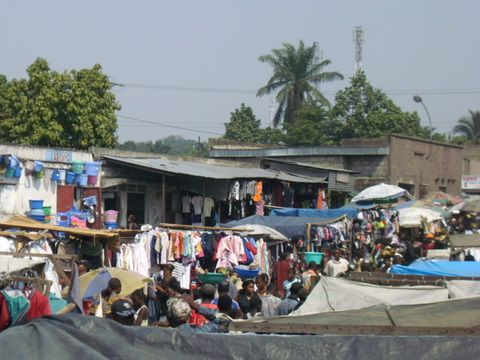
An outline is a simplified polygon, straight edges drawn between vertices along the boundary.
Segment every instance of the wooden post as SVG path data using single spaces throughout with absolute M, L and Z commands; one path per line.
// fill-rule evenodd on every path
M 165 222 L 166 220 L 166 201 L 165 184 L 165 175 L 162 175 L 162 222 Z

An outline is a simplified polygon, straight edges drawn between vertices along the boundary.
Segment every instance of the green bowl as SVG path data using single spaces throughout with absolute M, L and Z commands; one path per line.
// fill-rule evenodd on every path
M 199 280 L 203 283 L 217 284 L 222 282 L 226 280 L 227 279 L 227 275 L 226 274 L 216 273 L 208 273 L 204 274 L 200 274 L 197 276 Z

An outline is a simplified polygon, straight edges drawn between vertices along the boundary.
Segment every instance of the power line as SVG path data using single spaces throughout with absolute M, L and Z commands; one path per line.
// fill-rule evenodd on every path
M 125 115 L 118 114 L 117 116 L 123 118 L 143 123 L 157 126 L 170 128 L 182 130 L 185 130 L 199 133 L 203 133 L 213 135 L 224 135 L 220 133 L 203 130 L 195 129 L 184 127 L 167 124 L 155 122 L 138 118 Z
M 167 90 L 185 92 L 199 92 L 206 93 L 229 94 L 245 94 L 249 95 L 257 93 L 257 90 L 253 89 L 226 88 L 204 87 L 182 86 L 165 85 L 155 84 L 124 83 L 112 82 L 112 85 L 127 88 L 135 88 L 159 90 Z M 480 88 L 448 88 L 444 89 L 417 89 L 413 90 L 409 89 L 403 90 L 391 90 L 383 91 L 388 95 L 395 95 L 408 96 L 420 93 L 423 95 L 455 95 L 476 94 L 480 94 Z M 324 91 L 324 95 L 335 95 L 337 91 Z

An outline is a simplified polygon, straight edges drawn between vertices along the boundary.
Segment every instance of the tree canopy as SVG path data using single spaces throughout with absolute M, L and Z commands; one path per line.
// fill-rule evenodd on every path
M 224 138 L 241 142 L 254 143 L 277 144 L 283 142 L 283 134 L 281 130 L 277 129 L 273 129 L 269 127 L 265 128 L 261 128 L 261 120 L 257 118 L 253 112 L 252 108 L 242 103 L 240 107 L 236 109 L 231 114 L 229 122 L 224 124 L 225 126 L 225 133 Z
M 368 82 L 364 72 L 360 70 L 350 79 L 350 85 L 344 89 L 337 92 L 335 99 L 335 104 L 331 111 L 331 117 L 335 119 L 342 124 L 342 138 L 368 137 L 373 138 L 380 137 L 390 133 L 394 133 L 406 135 L 426 138 L 430 136 L 430 129 L 426 127 L 422 127 L 420 123 L 420 118 L 416 112 L 412 113 L 402 111 L 386 94 L 379 89 L 375 88 Z
M 0 120 L 2 124 L 0 128 L 0 141 L 10 143 L 45 146 L 65 147 L 79 149 L 86 149 L 91 146 L 115 147 L 117 143 L 116 131 L 118 126 L 115 112 L 119 110 L 120 106 L 111 90 L 112 85 L 107 76 L 102 71 L 102 67 L 98 64 L 88 69 L 66 71 L 62 73 L 51 70 L 46 60 L 39 58 L 27 69 L 28 78 L 24 79 L 14 79 L 9 82 L 5 76 L 0 77 Z
M 264 55 L 259 57 L 259 61 L 270 64 L 273 68 L 273 74 L 266 85 L 258 90 L 257 97 L 276 92 L 276 99 L 279 105 L 274 118 L 274 126 L 277 127 L 282 121 L 289 124 L 296 122 L 296 112 L 301 108 L 305 101 L 317 101 L 326 107 L 330 106 L 328 101 L 318 88 L 321 83 L 344 79 L 339 72 L 324 72 L 324 69 L 332 62 L 327 59 L 322 59 L 319 55 L 319 50 L 318 43 L 314 42 L 311 46 L 305 46 L 304 42 L 300 41 L 297 48 L 289 43 L 284 43 L 282 48 L 278 49 L 273 49 L 271 54 Z
M 467 142 L 471 142 L 475 144 L 480 143 L 480 111 L 475 111 L 469 110 L 469 116 L 459 119 L 457 125 L 454 127 L 453 132 L 463 137 Z

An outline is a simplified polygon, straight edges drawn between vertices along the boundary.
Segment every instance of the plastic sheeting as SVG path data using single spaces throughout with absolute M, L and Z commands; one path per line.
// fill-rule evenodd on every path
M 454 299 L 466 298 L 475 297 L 480 297 L 480 281 L 458 280 L 449 280 L 451 281 L 446 281 L 447 287 L 450 293 L 450 297 Z
M 480 277 L 480 262 L 472 261 L 432 261 L 419 259 L 408 266 L 398 265 L 394 265 L 391 269 L 390 273 L 394 274 L 413 275 L 435 276 L 456 277 Z
M 342 279 L 326 277 L 322 277 L 310 294 L 303 305 L 291 314 L 291 316 L 304 315 L 337 311 L 359 309 L 381 304 L 398 305 L 417 304 L 421 304 L 447 300 L 449 294 L 447 289 L 441 287 L 431 286 L 399 286 L 391 287 L 360 283 Z
M 30 268 L 36 265 L 41 264 L 46 262 L 46 259 L 38 257 L 32 258 L 22 258 L 5 255 L 0 255 L 0 273 L 8 273 L 20 271 L 24 269 Z
M 319 209 L 293 208 L 272 209 L 270 215 L 273 217 L 278 216 L 301 217 L 306 217 L 333 218 L 337 218 L 346 215 L 351 219 L 357 216 L 359 210 L 355 208 L 344 207 L 346 208 L 332 209 L 327 209 L 323 210 Z
M 220 225 L 223 227 L 236 227 L 242 225 L 258 224 L 259 225 L 267 226 L 276 230 L 288 238 L 295 236 L 305 236 L 307 224 L 312 223 L 316 223 L 330 221 L 337 218 L 319 218 L 297 217 L 278 217 L 253 215 L 237 221 L 233 221 L 226 224 Z
M 355 359 L 359 360 L 386 359 L 413 359 L 450 358 L 454 359 L 469 358 L 480 351 L 480 344 L 478 337 L 468 336 L 455 337 L 441 336 L 343 336 L 335 335 L 313 336 L 243 335 L 221 334 L 196 334 L 170 329 L 122 326 L 110 320 L 71 314 L 73 315 L 55 316 L 35 320 L 25 325 L 10 328 L 0 334 L 0 348 L 5 357 L 11 359 L 60 359 L 65 360 L 90 359 L 171 359 L 192 360 L 215 359 L 247 359 L 251 360 L 270 359 L 280 360 L 293 359 Z
M 410 327 L 429 327 L 470 328 L 480 326 L 480 296 L 475 298 L 452 300 L 416 305 L 398 305 L 392 306 L 382 305 L 378 305 L 358 310 L 352 310 L 300 316 L 274 317 L 263 320 L 253 320 L 249 322 L 253 324 L 257 322 L 280 325 L 289 324 L 316 325 L 368 326 L 384 326 L 391 327 L 393 322 L 395 326 Z

